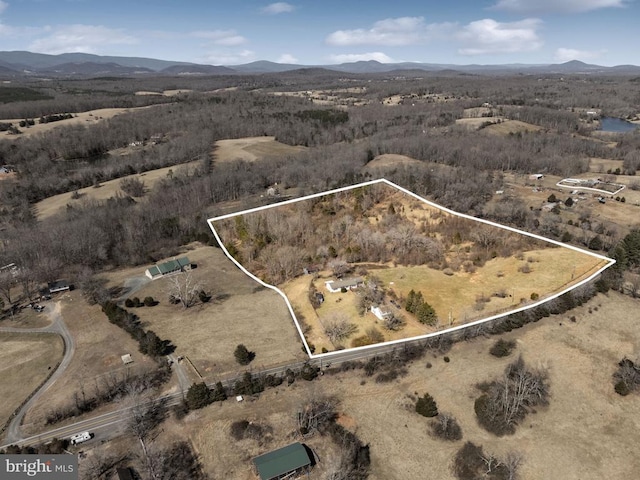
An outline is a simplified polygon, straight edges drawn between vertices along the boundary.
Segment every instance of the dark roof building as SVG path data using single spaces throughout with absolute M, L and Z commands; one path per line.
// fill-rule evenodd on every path
M 118 468 L 116 469 L 116 473 L 118 480 L 134 480 L 134 477 L 132 473 L 131 468 L 127 467 L 125 468 Z
M 49 293 L 53 293 L 70 290 L 70 286 L 69 283 L 63 280 L 59 280 L 61 281 L 51 282 L 48 285 L 48 287 Z
M 279 480 L 294 474 L 308 472 L 311 465 L 311 461 L 305 447 L 301 443 L 297 442 L 254 458 L 253 461 L 261 480 Z
M 339 292 L 342 288 L 349 289 L 355 288 L 363 284 L 364 282 L 363 278 L 358 277 L 351 278 L 342 280 L 330 281 L 325 282 L 326 288 L 331 292 Z

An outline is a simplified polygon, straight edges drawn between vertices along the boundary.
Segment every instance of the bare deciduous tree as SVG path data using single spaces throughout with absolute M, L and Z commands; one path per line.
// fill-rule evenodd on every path
M 169 297 L 174 299 L 185 308 L 188 308 L 194 305 L 197 301 L 199 297 L 199 293 L 202 289 L 202 287 L 192 276 L 191 271 L 172 275 L 168 279 L 168 291 Z
M 156 480 L 160 478 L 160 473 L 158 470 L 158 464 L 148 448 L 148 442 L 154 439 L 154 432 L 158 426 L 166 418 L 166 402 L 141 394 L 139 389 L 134 387 L 128 386 L 128 395 L 124 401 L 131 406 L 126 412 L 128 416 L 127 423 L 127 430 L 131 433 L 139 440 L 142 450 L 145 462 L 150 478 Z
M 297 415 L 298 419 L 298 427 L 300 432 L 305 435 L 320 430 L 335 418 L 336 414 L 337 401 L 332 398 L 322 398 L 311 401 L 300 408 Z
M 383 326 L 387 329 L 392 331 L 396 331 L 402 329 L 406 325 L 406 321 L 401 314 L 390 314 L 385 317 L 383 321 Z
M 336 317 L 324 324 L 324 332 L 332 343 L 341 342 L 357 331 L 357 326 L 346 319 L 341 317 Z

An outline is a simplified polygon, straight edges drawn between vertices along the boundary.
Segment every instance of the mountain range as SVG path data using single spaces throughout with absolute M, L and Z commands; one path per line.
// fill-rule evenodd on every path
M 343 73 L 362 74 L 416 71 L 451 73 L 494 74 L 575 74 L 636 75 L 640 74 L 640 66 L 624 65 L 609 67 L 590 64 L 575 60 L 558 64 L 542 64 L 538 65 L 524 64 L 483 65 L 472 64 L 468 65 L 417 63 L 410 62 L 398 63 L 381 63 L 373 60 L 329 65 L 306 65 L 278 63 L 267 61 L 258 61 L 241 65 L 219 66 L 137 57 L 104 56 L 82 53 L 67 53 L 56 55 L 43 54 L 24 51 L 0 51 L 0 73 L 3 77 L 12 76 L 49 76 L 70 77 L 154 75 L 217 75 L 262 74 L 278 73 L 304 69 L 321 69 Z

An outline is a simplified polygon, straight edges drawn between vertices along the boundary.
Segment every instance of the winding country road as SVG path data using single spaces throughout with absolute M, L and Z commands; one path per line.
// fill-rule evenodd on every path
M 125 407 L 106 413 L 92 416 L 69 425 L 51 429 L 29 437 L 24 438 L 20 437 L 19 421 L 14 431 L 13 437 L 6 436 L 5 445 L 0 445 L 0 450 L 12 444 L 19 445 L 27 445 L 45 443 L 55 438 L 65 438 L 82 431 L 100 432 L 100 437 L 105 440 L 118 435 L 119 430 L 127 419 L 131 416 L 129 411 L 134 407 Z M 388 345 L 366 350 L 340 352 L 330 358 L 315 359 L 304 362 L 295 362 L 270 368 L 255 370 L 251 370 L 254 375 L 284 375 L 288 368 L 298 372 L 307 363 L 322 367 L 334 366 L 351 361 L 362 360 L 394 351 L 400 351 L 410 345 L 423 343 L 425 339 L 413 339 L 399 345 Z M 161 396 L 158 400 L 165 400 L 168 407 L 180 403 L 184 395 L 183 391 Z M 230 387 L 242 378 L 243 373 L 221 379 L 221 383 L 226 387 Z M 48 382 L 37 394 L 44 392 L 50 383 Z M 180 373 L 178 373 L 180 385 L 187 380 L 180 378 Z M 208 387 L 213 387 L 216 381 L 208 383 Z M 29 402 L 22 411 L 24 412 L 32 402 Z M 60 317 L 60 323 L 63 325 Z
M 19 328 L 1 327 L 0 332 L 28 334 L 33 333 L 46 333 L 57 334 L 62 337 L 64 344 L 64 355 L 57 369 L 29 400 L 22 406 L 12 419 L 8 427 L 5 440 L 7 444 L 14 443 L 22 439 L 21 430 L 21 425 L 27 411 L 31 408 L 44 392 L 46 392 L 64 372 L 70 363 L 75 351 L 75 343 L 62 318 L 60 302 L 56 302 L 53 306 L 47 305 L 45 311 L 51 320 L 51 324 L 46 327 L 27 329 Z

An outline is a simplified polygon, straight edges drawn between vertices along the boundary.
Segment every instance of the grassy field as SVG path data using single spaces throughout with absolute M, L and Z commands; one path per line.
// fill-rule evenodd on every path
M 71 198 L 74 192 L 69 192 L 49 197 L 35 204 L 38 219 L 41 220 L 65 211 L 68 204 L 80 206 L 87 201 L 105 200 L 114 196 L 119 192 L 123 193 L 120 189 L 120 183 L 123 179 L 132 178 L 138 179 L 144 183 L 147 190 L 151 190 L 159 180 L 166 178 L 169 172 L 177 173 L 184 169 L 193 169 L 198 165 L 198 161 L 152 170 L 139 174 L 135 174 L 104 182 L 97 188 L 93 186 L 80 189 L 77 191 L 81 198 L 75 199 Z
M 144 107 L 120 108 L 109 108 L 99 109 L 83 112 L 78 112 L 73 114 L 73 118 L 52 122 L 40 124 L 36 121 L 35 125 L 28 128 L 19 127 L 19 122 L 25 119 L 6 119 L 0 120 L 3 123 L 12 123 L 21 130 L 20 136 L 30 136 L 42 133 L 47 132 L 60 126 L 79 125 L 92 125 L 120 114 L 145 108 L 152 108 L 149 105 Z M 15 139 L 16 135 L 11 135 L 7 132 L 0 132 L 0 138 Z
M 127 368 L 133 373 L 155 367 L 155 362 L 139 353 L 137 343 L 121 329 L 109 323 L 99 306 L 89 306 L 82 297 L 79 290 L 55 296 L 53 300 L 46 303 L 47 307 L 51 309 L 59 302 L 60 313 L 75 341 L 76 349 L 70 364 L 62 377 L 56 381 L 28 412 L 25 421 L 25 432 L 30 433 L 41 430 L 47 413 L 53 408 L 65 405 L 73 402 L 73 393 L 79 391 L 82 383 L 88 392 L 93 392 L 95 382 L 101 382 L 100 377 L 114 373 L 123 373 Z M 130 353 L 135 363 L 126 368 L 121 361 L 121 355 Z M 118 405 L 113 405 L 108 408 L 114 408 Z
M 560 316 L 553 316 L 502 336 L 517 341 L 516 351 L 510 357 L 499 359 L 487 353 L 497 337 L 481 338 L 456 344 L 447 354 L 451 362 L 444 362 L 442 355 L 431 354 L 408 366 L 406 375 L 389 384 L 377 383 L 360 370 L 322 377 L 311 383 L 301 381 L 267 390 L 257 400 L 238 403 L 232 400 L 195 411 L 179 422 L 172 419 L 165 423 L 158 442 L 179 438 L 190 438 L 206 470 L 212 477 L 234 480 L 253 480 L 250 458 L 301 439 L 295 434 L 297 409 L 312 399 L 330 395 L 337 397 L 343 420 L 371 448 L 372 480 L 435 478 L 439 480 L 454 480 L 451 465 L 456 451 L 468 440 L 481 445 L 486 453 L 503 456 L 512 451 L 524 456 L 519 478 L 530 480 L 566 479 L 590 480 L 635 478 L 640 470 L 640 462 L 634 450 L 639 438 L 640 403 L 637 396 L 620 397 L 613 390 L 612 375 L 622 357 L 636 358 L 640 342 L 635 313 L 640 305 L 637 300 L 614 293 L 596 297 L 586 304 Z M 548 369 L 551 388 L 550 405 L 530 414 L 512 436 L 496 437 L 481 429 L 476 422 L 473 404 L 480 393 L 475 384 L 496 378 L 520 354 L 530 366 Z M 428 420 L 416 414 L 414 408 L 416 394 L 428 392 L 436 399 L 439 410 L 453 415 L 462 427 L 463 440 L 452 442 L 437 440 L 429 434 Z M 324 479 L 338 453 L 327 437 L 316 436 L 303 440 L 318 453 L 319 463 L 308 478 L 315 480 Z M 233 441 L 229 434 L 231 422 L 246 420 L 271 428 L 271 433 L 256 440 Z M 120 448 L 130 448 L 124 440 Z M 424 368 L 429 361 L 433 368 Z M 104 446 L 95 449 L 115 448 Z
M 58 335 L 50 334 L 30 334 L 0 333 L 0 376 L 2 380 L 2 402 L 0 402 L 0 426 L 4 424 L 16 408 L 35 390 L 62 358 L 63 354 L 63 341 Z
M 252 162 L 265 157 L 276 156 L 283 156 L 292 155 L 304 150 L 306 147 L 298 146 L 290 146 L 279 142 L 272 136 L 266 136 L 262 137 L 249 137 L 237 139 L 222 140 L 216 141 L 216 147 L 212 153 L 214 162 L 225 162 L 237 160 L 242 160 Z
M 447 276 L 441 271 L 422 266 L 400 267 L 376 270 L 374 274 L 380 278 L 401 297 L 406 297 L 410 290 L 421 291 L 426 301 L 433 306 L 440 319 L 440 325 L 446 327 L 450 325 L 449 319 L 453 320 L 452 325 L 460 325 L 479 318 L 484 318 L 531 303 L 531 294 L 536 293 L 542 299 L 580 281 L 596 271 L 604 262 L 594 257 L 563 248 L 552 248 L 548 249 L 524 252 L 522 261 L 514 257 L 504 258 L 496 258 L 487 262 L 474 273 L 457 272 L 453 275 Z M 475 308 L 476 300 L 481 297 L 491 298 L 481 311 Z M 519 268 L 526 264 L 531 269 L 530 273 L 519 272 Z M 504 291 L 508 296 L 502 299 L 493 294 Z
M 18 312 L 12 316 L 8 313 L 5 313 L 3 318 L 0 321 L 0 327 L 19 328 L 23 328 L 27 329 L 32 328 L 40 328 L 45 327 L 51 323 L 50 319 L 46 314 L 46 310 L 51 304 L 51 302 L 45 301 L 40 303 L 40 305 L 45 306 L 45 312 L 37 312 L 30 308 L 25 308 Z
M 562 247 L 524 252 L 521 261 L 514 257 L 492 259 L 474 273 L 457 272 L 450 276 L 426 266 L 398 266 L 390 268 L 370 269 L 370 273 L 381 279 L 386 288 L 395 292 L 398 297 L 406 297 L 410 290 L 421 291 L 425 299 L 436 311 L 440 321 L 434 328 L 420 324 L 411 314 L 402 310 L 397 311 L 408 322 L 402 330 L 393 332 L 384 329 L 378 319 L 370 311 L 360 317 L 357 312 L 358 296 L 355 292 L 333 293 L 327 292 L 324 285 L 325 277 L 314 281 L 317 291 L 324 293 L 325 301 L 315 312 L 308 300 L 309 277 L 300 277 L 285 284 L 282 288 L 297 312 L 301 314 L 305 323 L 312 328 L 306 335 L 307 340 L 315 346 L 317 354 L 324 348 L 330 351 L 335 349 L 324 333 L 325 325 L 339 318 L 345 319 L 357 326 L 357 331 L 342 343 L 348 348 L 352 339 L 365 334 L 368 329 L 374 327 L 382 333 L 387 341 L 418 336 L 512 310 L 533 302 L 530 296 L 535 293 L 540 300 L 584 279 L 604 265 L 605 261 Z M 518 270 L 525 264 L 532 270 L 529 274 Z M 486 298 L 487 302 L 476 302 L 480 298 Z M 497 294 L 505 295 L 502 299 Z
M 245 275 L 217 248 L 200 246 L 183 252 L 199 267 L 191 271 L 192 280 L 213 296 L 211 302 L 185 309 L 178 305 L 170 305 L 167 300 L 171 277 L 154 280 L 134 294 L 139 297 L 152 296 L 161 303 L 154 307 L 144 307 L 132 310 L 140 317 L 146 328 L 155 331 L 161 338 L 170 339 L 176 347 L 176 355 L 187 356 L 206 380 L 215 380 L 218 376 L 245 369 L 234 362 L 233 351 L 241 342 L 257 354 L 252 366 L 256 368 L 304 358 L 301 342 L 282 296 L 269 289 L 263 287 Z M 120 285 L 127 276 L 144 275 L 145 265 L 111 277 L 111 285 Z
M 517 120 L 506 120 L 500 123 L 496 123 L 486 127 L 483 131 L 494 134 L 502 135 L 515 134 L 521 132 L 536 132 L 543 129 L 539 126 Z

